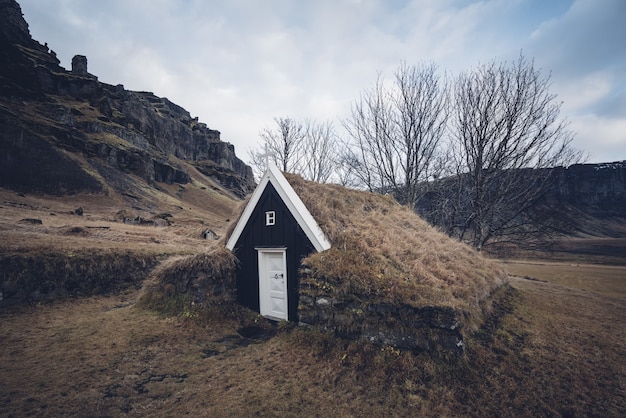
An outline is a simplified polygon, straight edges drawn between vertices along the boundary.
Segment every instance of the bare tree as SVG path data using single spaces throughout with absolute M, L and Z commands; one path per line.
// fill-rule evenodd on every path
M 353 173 L 362 185 L 373 191 L 392 191 L 401 203 L 413 207 L 422 189 L 419 184 L 432 176 L 433 162 L 437 153 L 438 145 L 443 135 L 448 117 L 447 106 L 447 86 L 437 73 L 437 68 L 434 64 L 417 67 L 401 64 L 396 71 L 393 85 L 388 89 L 380 76 L 372 89 L 366 90 L 352 106 L 350 117 L 344 121 L 344 125 L 352 141 L 347 153 L 343 158 L 344 164 L 349 164 Z
M 258 178 L 265 167 L 266 154 L 269 154 L 269 158 L 284 171 L 300 174 L 304 179 L 320 182 L 327 182 L 333 174 L 336 166 L 336 148 L 337 138 L 332 121 L 318 122 L 310 119 L 302 122 L 289 118 L 275 118 L 276 125 L 275 129 L 265 128 L 259 133 L 263 143 L 261 150 L 253 150 L 249 151 L 250 162 L 253 167 Z
M 299 166 L 302 153 L 302 146 L 306 133 L 305 127 L 302 123 L 287 117 L 278 117 L 274 119 L 276 125 L 274 128 L 266 127 L 259 133 L 264 145 L 262 150 L 253 150 L 249 152 L 251 163 L 258 168 L 265 166 L 265 152 L 269 152 L 269 158 L 279 167 L 286 172 L 295 172 Z
M 570 146 L 573 135 L 567 128 L 567 123 L 559 117 L 561 105 L 549 91 L 550 77 L 543 77 L 532 62 L 522 56 L 512 64 L 492 62 L 462 74 L 456 79 L 454 93 L 454 114 L 451 126 L 451 159 L 456 165 L 457 196 L 450 198 L 455 204 L 449 226 L 460 239 L 468 241 L 479 250 L 488 244 L 513 238 L 517 241 L 550 230 L 545 214 L 540 215 L 542 198 L 551 189 L 554 178 L 546 168 L 568 165 L 581 159 L 581 154 Z
M 335 168 L 334 177 L 337 182 L 343 186 L 356 189 L 366 187 L 372 190 L 369 183 L 361 180 L 359 174 L 363 171 L 360 166 L 360 161 L 355 154 L 355 148 L 353 144 L 347 141 L 339 139 L 337 149 L 337 162 Z
M 305 123 L 305 138 L 302 144 L 302 148 L 303 154 L 301 160 L 301 166 L 299 172 L 305 179 L 321 183 L 325 183 L 332 177 L 336 164 L 337 137 L 332 122 L 328 121 L 322 122 L 317 122 L 313 120 L 307 120 Z

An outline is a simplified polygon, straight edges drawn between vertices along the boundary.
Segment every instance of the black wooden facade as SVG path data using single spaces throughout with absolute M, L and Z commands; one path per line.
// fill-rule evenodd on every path
M 235 245 L 234 253 L 240 262 L 236 271 L 237 289 L 237 298 L 239 303 L 254 310 L 259 311 L 259 281 L 258 248 L 286 248 L 287 289 L 288 303 L 288 321 L 298 321 L 298 297 L 299 279 L 298 271 L 303 258 L 315 251 L 313 245 L 277 192 L 270 181 L 263 192 Z M 274 225 L 266 225 L 266 213 L 270 211 L 275 211 Z

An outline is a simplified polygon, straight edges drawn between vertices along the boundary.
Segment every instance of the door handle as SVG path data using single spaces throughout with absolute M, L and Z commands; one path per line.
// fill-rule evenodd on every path
M 284 274 L 281 273 L 280 276 L 277 272 L 274 276 L 274 279 L 283 278 L 284 278 Z

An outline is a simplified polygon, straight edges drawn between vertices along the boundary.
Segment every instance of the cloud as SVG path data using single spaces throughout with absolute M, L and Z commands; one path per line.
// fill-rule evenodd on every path
M 576 132 L 575 146 L 590 152 L 594 162 L 626 159 L 626 51 L 623 46 L 623 41 L 626 37 L 626 25 L 622 24 L 626 13 L 626 2 L 619 0 L 576 0 L 564 15 L 555 17 L 541 24 L 531 35 L 529 49 L 542 69 L 552 73 L 553 90 L 563 102 L 563 114 L 572 121 L 570 128 Z
M 88 56 L 90 71 L 106 83 L 124 84 L 127 89 L 152 91 L 177 103 L 211 127 L 222 131 L 222 139 L 233 143 L 243 153 L 258 142 L 258 132 L 278 116 L 337 120 L 348 115 L 351 102 L 365 89 L 373 85 L 380 71 L 389 79 L 402 60 L 410 65 L 434 61 L 442 71 L 460 72 L 491 60 L 515 60 L 522 50 L 545 74 L 552 73 L 552 92 L 557 94 L 583 148 L 592 148 L 599 144 L 597 135 L 607 135 L 608 144 L 621 141 L 615 132 L 626 116 L 626 54 L 621 44 L 626 37 L 626 27 L 621 21 L 626 14 L 626 3 L 621 0 L 552 0 L 480 1 L 458 0 L 328 0 L 310 1 L 270 0 L 262 2 L 250 0 L 213 1 L 123 0 L 92 2 L 81 0 L 20 0 L 35 39 L 49 43 L 67 68 L 74 53 Z M 626 158 L 626 145 L 620 157 Z
M 571 122 L 570 128 L 577 133 L 572 144 L 579 149 L 589 152 L 590 156 L 589 162 L 595 163 L 604 162 L 611 162 L 625 159 L 624 152 L 626 145 L 626 119 L 622 118 L 608 118 L 593 114 L 586 114 L 580 116 Z M 590 147 L 589 141 L 593 141 L 593 147 Z
M 626 3 L 621 0 L 576 0 L 565 15 L 547 21 L 538 27 L 531 37 L 531 46 L 539 60 L 550 65 L 551 69 L 559 71 L 559 77 L 568 78 L 578 77 L 588 72 L 593 72 L 610 65 L 613 71 L 623 69 L 626 64 L 626 55 L 623 45 L 623 41 L 626 37 L 626 27 L 623 23 L 626 12 Z
M 560 95 L 568 99 L 564 102 L 563 109 L 567 112 L 573 114 L 588 111 L 596 106 L 612 93 L 613 85 L 613 77 L 605 71 L 599 71 L 601 72 L 591 73 L 579 79 L 576 84 L 570 83 L 565 83 L 560 86 Z

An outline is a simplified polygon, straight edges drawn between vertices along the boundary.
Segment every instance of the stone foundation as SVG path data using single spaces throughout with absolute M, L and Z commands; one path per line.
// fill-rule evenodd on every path
M 389 345 L 397 348 L 441 354 L 443 351 L 461 355 L 464 351 L 463 338 L 461 331 L 462 325 L 459 319 L 459 313 L 450 307 L 427 306 L 419 308 L 407 305 L 400 305 L 363 299 L 356 295 L 332 295 L 322 287 L 310 284 L 312 279 L 303 279 L 300 286 L 299 313 L 299 321 L 301 325 L 319 326 L 332 332 L 337 336 L 355 340 L 360 339 L 379 345 Z

